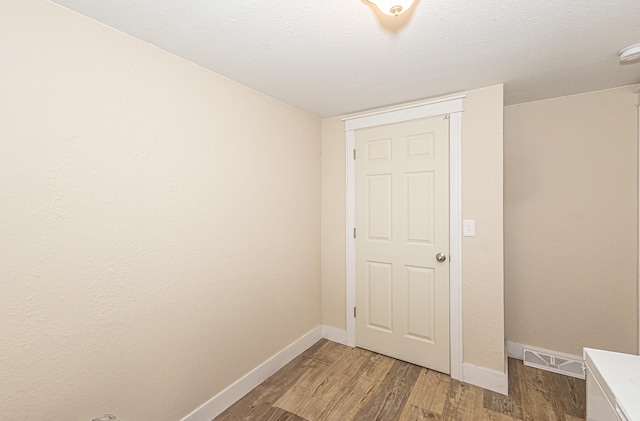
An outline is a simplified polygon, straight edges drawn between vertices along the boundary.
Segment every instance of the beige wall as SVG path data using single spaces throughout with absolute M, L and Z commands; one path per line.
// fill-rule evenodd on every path
M 477 237 L 463 239 L 463 292 L 464 362 L 504 372 L 504 308 L 503 301 L 502 154 L 503 85 L 465 92 L 462 134 L 463 152 L 463 218 L 476 220 Z M 345 261 L 345 139 L 343 122 L 339 118 L 323 119 L 322 154 L 322 323 L 341 329 L 346 329 L 345 312 L 345 288 L 346 284 Z
M 505 367 L 504 300 L 503 200 L 503 85 L 467 92 L 464 104 L 462 131 L 462 175 L 463 219 L 474 219 L 476 223 L 476 237 L 463 237 L 463 305 L 464 361 L 473 364 L 503 372 Z
M 346 329 L 346 242 L 345 238 L 346 228 L 345 212 L 346 208 L 346 171 L 344 123 L 341 118 L 322 119 L 322 177 L 321 244 L 322 323 L 326 325 Z
M 4 420 L 90 420 L 109 411 L 124 420 L 177 420 L 320 323 L 320 121 L 160 50 L 42 0 L 25 0 L 4 3 L 0 15 L 0 204 L 0 417 Z
M 508 340 L 558 351 L 580 355 L 584 346 L 631 353 L 637 350 L 637 191 L 637 115 L 635 86 L 608 90 L 505 107 L 505 170 L 506 330 Z

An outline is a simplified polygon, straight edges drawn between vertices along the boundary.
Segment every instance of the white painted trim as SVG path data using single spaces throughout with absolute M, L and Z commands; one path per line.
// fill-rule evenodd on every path
M 507 345 L 505 340 L 504 351 L 503 353 L 504 357 L 504 375 L 506 376 L 507 382 L 507 395 L 508 393 L 509 373 L 509 361 L 507 351 Z
M 463 376 L 463 350 L 462 279 L 462 153 L 461 149 L 462 133 L 462 118 L 461 113 L 452 113 L 450 117 L 450 222 L 450 247 L 449 251 L 450 289 L 450 377 L 460 380 Z
M 350 130 L 346 132 L 346 165 L 347 169 L 346 178 L 346 207 L 346 271 L 346 337 L 347 339 L 346 344 L 351 347 L 356 347 L 356 322 L 353 312 L 356 305 L 356 298 L 355 277 L 356 273 L 355 264 L 355 239 L 352 232 L 355 228 L 355 204 L 356 200 L 355 195 L 355 160 L 352 153 L 355 149 L 355 130 Z
M 181 421 L 209 421 L 215 418 L 234 403 L 287 364 L 322 338 L 324 330 L 322 326 L 318 326 L 289 345 L 222 391 L 188 415 L 184 417 Z
M 459 96 L 454 99 L 442 100 L 390 110 L 371 113 L 359 116 L 345 118 L 345 130 L 349 131 L 389 124 L 393 124 L 413 120 L 435 116 L 463 112 L 462 100 L 465 96 Z
M 377 115 L 398 111 L 414 108 L 422 107 L 428 105 L 436 104 L 466 98 L 466 94 L 460 94 L 456 95 L 427 100 L 404 104 L 396 107 L 392 107 L 371 111 L 360 113 L 352 114 L 344 117 L 341 121 L 346 121 L 351 120 Z
M 464 376 L 462 380 L 467 383 L 481 387 L 504 395 L 508 395 L 508 374 L 505 372 L 500 372 L 468 363 L 464 363 L 463 368 Z
M 637 279 L 638 287 L 638 310 L 637 315 L 638 339 L 638 347 L 637 352 L 640 356 L 640 88 L 635 90 L 638 95 L 638 134 L 637 132 L 638 140 L 637 144 L 638 146 L 638 171 L 637 175 L 638 183 L 638 196 L 639 200 L 638 209 L 638 213 L 637 217 L 638 223 L 637 244 L 639 256 L 638 257 Z
M 322 337 L 330 341 L 344 345 L 348 344 L 347 343 L 347 336 L 345 330 L 326 325 L 322 325 Z
M 534 351 L 552 355 L 580 361 L 584 361 L 583 356 L 579 355 L 575 355 L 548 349 L 518 343 L 510 341 L 507 341 L 507 352 L 509 357 L 518 359 L 523 361 L 524 352 L 524 348 L 529 349 Z
M 518 343 L 513 342 L 511 341 L 507 341 L 507 353 L 508 357 L 514 358 L 516 359 L 523 360 L 524 356 L 524 349 L 525 345 Z
M 452 379 L 463 380 L 463 364 L 462 294 L 462 228 L 461 153 L 462 101 L 464 95 L 452 98 L 417 104 L 397 109 L 372 113 L 353 117 L 345 118 L 346 138 L 345 146 L 346 164 L 346 283 L 346 330 L 347 346 L 356 346 L 356 322 L 353 313 L 356 295 L 355 264 L 355 240 L 352 235 L 355 224 L 355 163 L 352 152 L 355 148 L 355 130 L 365 128 L 446 114 L 450 114 L 450 255 L 450 371 Z

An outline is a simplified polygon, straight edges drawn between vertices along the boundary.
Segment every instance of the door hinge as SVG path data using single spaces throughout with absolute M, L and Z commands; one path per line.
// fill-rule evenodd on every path
M 356 157 L 356 149 L 354 149 L 353 152 L 353 158 L 355 161 Z
M 356 318 L 356 307 L 354 307 L 353 312 L 353 317 Z
M 356 229 L 354 226 L 353 233 L 353 237 L 355 240 L 356 236 Z

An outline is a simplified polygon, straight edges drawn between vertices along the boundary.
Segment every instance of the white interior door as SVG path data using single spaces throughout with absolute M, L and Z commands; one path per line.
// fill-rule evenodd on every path
M 450 372 L 449 349 L 449 127 L 448 115 L 359 130 L 356 135 L 356 346 L 446 373 Z M 446 259 L 439 262 L 436 256 L 441 253 Z

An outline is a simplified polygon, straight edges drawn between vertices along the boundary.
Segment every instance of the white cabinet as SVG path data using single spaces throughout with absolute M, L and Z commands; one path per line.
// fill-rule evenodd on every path
M 621 419 L 612 405 L 603 389 L 591 369 L 587 365 L 586 375 L 587 391 L 586 389 L 587 403 L 587 420 L 594 421 L 617 420 Z
M 586 368 L 587 398 L 587 421 L 640 421 L 640 356 L 624 354 L 585 348 L 584 353 Z

